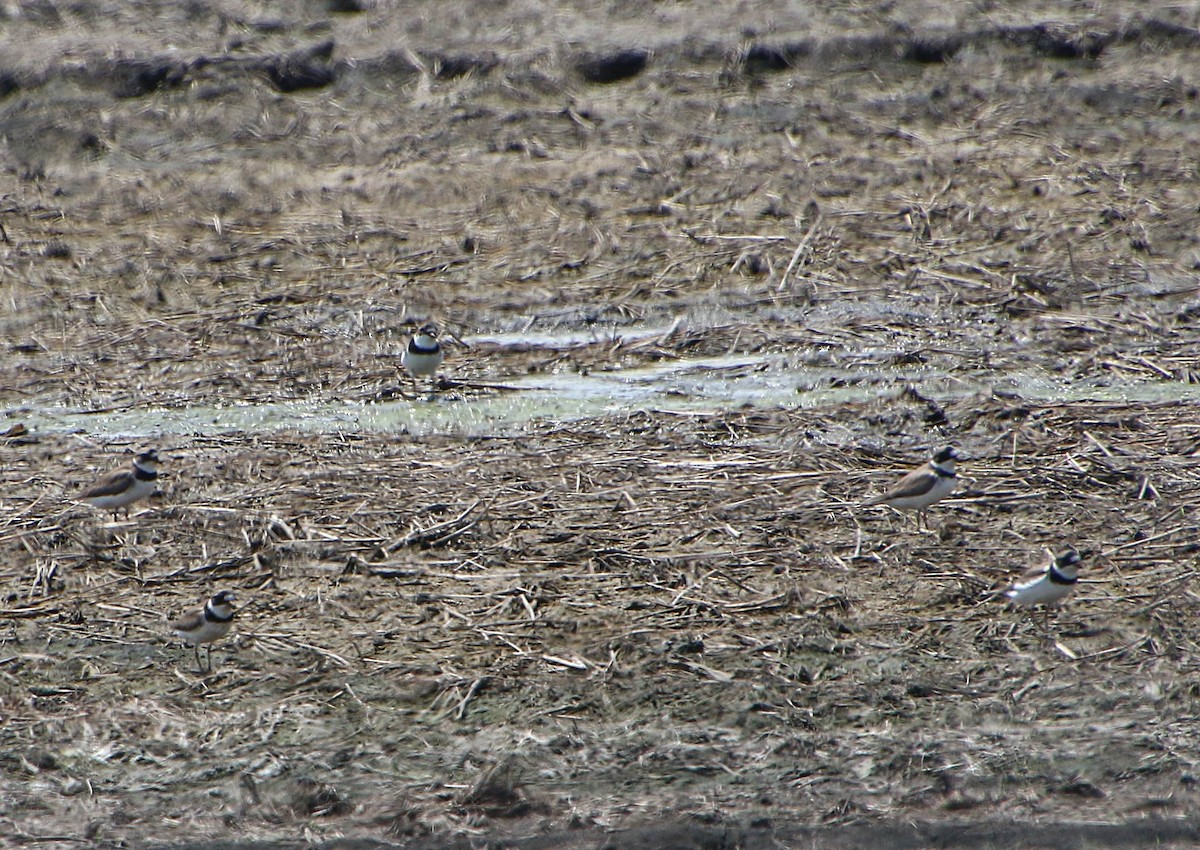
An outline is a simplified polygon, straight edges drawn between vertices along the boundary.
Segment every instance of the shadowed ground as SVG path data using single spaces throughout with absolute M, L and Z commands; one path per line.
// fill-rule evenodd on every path
M 749 850 L 785 847 L 817 848 L 821 850 L 849 850 L 869 846 L 890 850 L 914 850 L 931 847 L 960 848 L 964 850 L 1001 850 L 1005 848 L 1051 848 L 1055 850 L 1149 846 L 1157 847 L 1192 846 L 1200 837 L 1196 824 L 1187 821 L 1167 822 L 1151 820 L 1129 825 L 1073 824 L 1031 826 L 994 823 L 986 824 L 877 824 L 828 827 L 748 828 L 718 828 L 681 824 L 612 832 L 601 837 L 589 832 L 558 833 L 534 837 L 505 839 L 499 845 L 516 850 L 607 848 L 658 848 L 662 850 L 721 850 L 734 847 Z M 477 845 L 466 838 L 456 842 L 439 844 L 417 841 L 399 845 L 367 840 L 344 840 L 321 846 L 339 850 L 383 850 L 402 846 L 408 850 L 434 850 L 438 848 L 471 848 Z M 178 850 L 283 850 L 310 845 L 281 843 L 265 844 L 214 843 L 171 845 Z

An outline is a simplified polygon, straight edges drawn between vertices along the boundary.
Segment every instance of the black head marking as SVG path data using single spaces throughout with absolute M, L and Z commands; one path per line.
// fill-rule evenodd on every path
M 1055 564 L 1060 568 L 1076 565 L 1080 563 L 1082 557 L 1078 551 L 1072 547 L 1066 547 L 1054 555 Z
M 934 463 L 943 464 L 948 462 L 957 460 L 958 456 L 955 449 L 949 445 L 939 450 L 933 457 Z

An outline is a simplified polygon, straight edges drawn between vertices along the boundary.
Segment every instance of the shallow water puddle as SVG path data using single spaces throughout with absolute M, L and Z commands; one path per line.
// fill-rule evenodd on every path
M 1109 385 L 1070 383 L 1045 374 L 1013 373 L 963 378 L 929 369 L 867 368 L 860 369 L 795 367 L 779 356 L 733 355 L 663 362 L 636 369 L 528 376 L 505 383 L 513 390 L 467 400 L 446 393 L 433 401 L 400 399 L 381 402 L 302 401 L 139 409 L 94 413 L 33 406 L 22 410 L 21 417 L 29 427 L 44 432 L 80 431 L 97 435 L 134 437 L 175 434 L 281 430 L 323 432 L 348 430 L 424 434 L 430 433 L 489 434 L 510 432 L 533 420 L 567 421 L 643 409 L 706 412 L 742 407 L 819 406 L 869 400 L 911 386 L 930 398 L 942 401 L 991 390 L 1033 402 L 1112 401 L 1146 402 L 1200 399 L 1200 385 L 1166 382 Z

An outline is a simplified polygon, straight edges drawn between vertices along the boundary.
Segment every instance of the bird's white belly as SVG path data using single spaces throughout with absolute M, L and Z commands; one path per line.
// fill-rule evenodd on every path
M 232 622 L 221 622 L 206 620 L 199 628 L 186 632 L 176 629 L 175 634 L 189 645 L 197 645 L 215 641 L 225 636 L 231 630 Z
M 429 377 L 435 375 L 443 360 L 443 354 L 440 350 L 433 353 L 416 353 L 406 350 L 402 356 L 402 366 L 413 375 L 420 377 Z
M 118 494 L 89 497 L 83 501 L 97 508 L 111 510 L 123 507 L 150 495 L 156 487 L 156 480 L 135 480 L 132 486 L 123 492 Z
M 1042 604 L 1051 604 L 1060 601 L 1069 595 L 1075 585 L 1054 583 L 1045 575 L 1033 581 L 1018 584 L 1005 593 L 1015 605 L 1032 606 Z
M 887 504 L 894 508 L 902 510 L 921 510 L 949 496 L 954 490 L 957 482 L 956 478 L 943 477 L 939 476 L 937 480 L 929 491 L 921 495 L 897 498 L 889 500 Z

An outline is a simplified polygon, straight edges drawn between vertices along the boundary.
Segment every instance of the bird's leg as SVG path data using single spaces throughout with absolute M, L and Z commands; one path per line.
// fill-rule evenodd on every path
M 1031 612 L 1030 616 L 1032 621 L 1040 631 L 1041 640 L 1045 643 L 1049 643 L 1051 640 L 1049 629 L 1049 609 L 1045 604 L 1039 606 L 1041 612 Z

